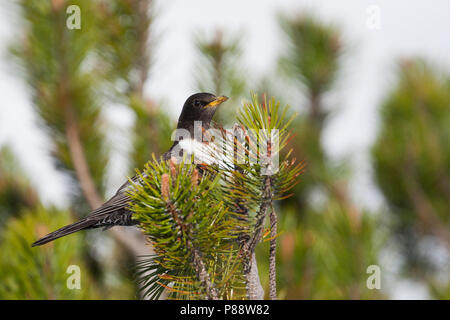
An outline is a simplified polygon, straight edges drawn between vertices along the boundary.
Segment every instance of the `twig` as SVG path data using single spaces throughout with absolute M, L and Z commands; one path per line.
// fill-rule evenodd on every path
M 253 235 L 248 242 L 248 246 L 247 251 L 254 252 L 256 245 L 261 241 L 262 237 L 264 226 L 265 219 L 272 205 L 273 197 L 271 184 L 271 180 L 270 176 L 266 176 L 264 182 L 264 188 L 262 196 L 262 200 L 259 211 L 257 215 L 257 220 L 255 226 L 255 230 Z
M 259 276 L 256 258 L 254 251 L 254 246 L 251 246 L 252 238 L 248 233 L 249 211 L 244 201 L 237 196 L 234 200 L 235 207 L 234 212 L 238 215 L 240 220 L 244 221 L 247 227 L 243 228 L 239 240 L 241 244 L 242 253 L 244 268 L 244 273 L 246 285 L 247 297 L 250 300 L 262 300 L 264 297 L 264 291 Z M 238 151 L 238 141 L 235 135 L 233 143 L 235 161 L 237 161 Z M 257 219 L 257 225 L 264 225 L 265 213 L 259 215 Z M 239 166 L 235 164 L 233 169 L 243 175 L 243 169 Z M 243 183 L 238 179 L 234 182 L 240 185 Z M 250 248 L 253 247 L 253 250 Z
M 188 245 L 190 246 L 193 253 L 193 262 L 196 272 L 197 276 L 204 287 L 206 291 L 207 298 L 210 300 L 218 300 L 218 294 L 216 289 L 211 281 L 210 276 L 206 269 L 203 261 L 200 255 L 198 250 L 188 241 Z
M 254 253 L 257 243 L 259 243 L 262 237 L 265 219 L 272 204 L 273 198 L 270 175 L 265 177 L 264 186 L 261 205 L 258 213 L 256 219 L 255 229 L 253 235 L 243 244 L 244 260 L 244 273 L 246 277 L 248 298 L 252 300 L 257 299 L 262 299 L 264 294 L 263 290 L 258 290 L 258 286 L 256 282 L 261 286 L 257 269 L 255 254 Z
M 270 225 L 271 229 L 270 233 L 271 235 L 269 256 L 269 296 L 271 300 L 277 300 L 276 279 L 276 246 L 277 236 L 276 238 L 277 230 L 277 215 L 274 209 L 272 204 L 270 216 Z
M 416 179 L 416 174 L 413 168 L 414 161 L 410 160 L 408 165 L 403 166 L 404 176 L 408 177 L 408 182 L 405 184 L 406 188 L 407 194 L 412 204 L 414 211 L 416 212 L 419 219 L 427 230 L 429 232 L 433 234 L 442 241 L 446 248 L 450 250 L 450 233 L 447 228 L 445 228 L 438 217 L 432 204 Z

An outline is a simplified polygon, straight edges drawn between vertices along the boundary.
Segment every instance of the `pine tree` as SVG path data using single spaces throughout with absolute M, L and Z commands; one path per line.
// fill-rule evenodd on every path
M 24 26 L 22 39 L 14 44 L 11 49 L 17 66 L 28 85 L 32 99 L 34 111 L 38 114 L 40 123 L 47 132 L 53 144 L 52 152 L 58 169 L 72 177 L 72 206 L 78 216 L 83 216 L 104 202 L 105 179 L 110 147 L 106 140 L 107 127 L 103 115 L 107 105 L 119 101 L 132 106 L 131 101 L 139 100 L 139 105 L 143 104 L 143 88 L 149 66 L 147 42 L 151 17 L 150 12 L 149 1 L 75 1 L 71 2 L 54 0 L 41 2 L 17 1 Z M 128 236 L 121 230 L 113 230 L 109 233 L 132 255 L 149 252 L 149 248 L 144 242 Z M 71 29 L 66 26 L 69 5 L 77 5 L 80 9 L 81 29 Z M 122 277 L 117 271 L 92 256 L 90 265 L 96 265 L 93 269 L 106 271 L 118 278 Z M 154 115 L 146 113 L 143 117 L 147 119 Z M 130 54 L 130 47 L 135 55 Z M 99 276 L 94 279 L 104 278 Z
M 371 291 L 366 287 L 367 267 L 374 264 L 378 266 L 378 256 L 383 237 L 383 230 L 379 230 L 376 217 L 353 204 L 348 187 L 349 175 L 349 166 L 344 162 L 330 161 L 322 145 L 322 135 L 330 112 L 325 103 L 327 95 L 333 90 L 339 78 L 343 54 L 346 49 L 339 26 L 332 24 L 324 24 L 309 13 L 291 17 L 281 17 L 280 22 L 286 41 L 283 53 L 279 61 L 280 70 L 287 81 L 287 86 L 302 97 L 299 104 L 303 111 L 293 125 L 296 129 L 295 137 L 290 142 L 294 149 L 294 156 L 305 161 L 305 171 L 301 180 L 294 190 L 295 196 L 282 203 L 280 224 L 285 230 L 280 239 L 281 244 L 279 278 L 282 296 L 288 298 L 353 299 L 381 297 L 376 290 Z
M 392 237 L 400 248 L 405 260 L 403 267 L 405 274 L 421 280 L 429 287 L 431 295 L 437 298 L 449 298 L 450 281 L 438 280 L 439 275 L 448 275 L 450 265 L 448 259 L 440 263 L 435 263 L 428 252 L 441 248 L 448 255 L 450 248 L 449 216 L 450 181 L 449 142 L 450 100 L 450 78 L 448 74 L 422 59 L 403 60 L 398 67 L 397 82 L 385 99 L 380 109 L 381 125 L 379 135 L 372 151 L 376 180 L 388 204 L 392 218 L 393 233 Z M 434 239 L 431 246 L 424 251 L 423 247 L 424 243 L 430 243 L 430 239 Z

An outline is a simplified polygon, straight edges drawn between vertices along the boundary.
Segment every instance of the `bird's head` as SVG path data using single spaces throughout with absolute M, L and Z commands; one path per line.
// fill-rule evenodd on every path
M 178 121 L 178 128 L 189 128 L 193 125 L 194 121 L 202 121 L 202 126 L 208 128 L 211 121 L 218 106 L 229 99 L 225 96 L 216 96 L 212 94 L 208 93 L 197 93 L 192 95 L 188 98 L 184 104 L 181 114 Z

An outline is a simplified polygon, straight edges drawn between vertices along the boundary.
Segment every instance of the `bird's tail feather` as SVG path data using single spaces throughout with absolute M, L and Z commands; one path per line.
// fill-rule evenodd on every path
M 96 222 L 94 219 L 84 219 L 69 225 L 63 227 L 55 231 L 48 234 L 42 238 L 38 240 L 32 244 L 32 247 L 37 246 L 39 246 L 47 243 L 59 238 L 73 233 L 82 230 L 83 230 L 93 226 Z

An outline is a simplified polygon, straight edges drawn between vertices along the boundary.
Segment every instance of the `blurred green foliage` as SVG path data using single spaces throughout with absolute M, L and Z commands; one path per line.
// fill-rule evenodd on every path
M 308 13 L 300 16 L 280 18 L 280 24 L 285 36 L 286 42 L 283 53 L 279 60 L 280 70 L 287 82 L 286 86 L 297 93 L 301 100 L 295 105 L 302 105 L 302 112 L 293 125 L 295 136 L 290 142 L 296 157 L 305 161 L 306 167 L 294 192 L 295 196 L 280 204 L 278 211 L 281 218 L 280 227 L 278 263 L 278 278 L 281 298 L 290 299 L 370 299 L 383 297 L 383 293 L 377 290 L 369 290 L 366 285 L 366 281 L 369 276 L 366 269 L 371 265 L 380 265 L 379 252 L 385 236 L 376 216 L 353 205 L 348 186 L 349 174 L 349 165 L 344 161 L 330 161 L 322 145 L 322 133 L 330 111 L 324 104 L 324 99 L 337 82 L 343 54 L 345 47 L 342 41 L 342 33 L 337 26 L 324 24 Z M 261 263 L 262 274 L 266 273 L 267 265 Z M 266 248 L 260 248 L 259 255 L 266 255 Z M 258 261 L 267 261 L 265 257 Z
M 75 235 L 64 241 L 59 241 L 37 248 L 33 248 L 29 245 L 36 239 L 61 226 L 72 222 L 69 213 L 65 211 L 59 211 L 49 208 L 38 207 L 32 210 L 27 210 L 18 218 L 13 218 L 8 221 L 1 236 L 0 249 L 0 299 L 94 299 L 99 298 L 98 291 L 85 264 L 83 254 L 83 241 L 81 235 Z M 80 267 L 81 273 L 81 289 L 68 289 L 67 280 L 71 274 L 65 272 L 70 265 L 76 265 Z
M 2 231 L 1 226 L 11 217 L 18 216 L 22 209 L 36 207 L 39 203 L 38 195 L 36 191 L 30 184 L 25 174 L 19 165 L 18 160 L 8 146 L 0 147 L 0 235 Z
M 95 50 L 98 49 L 98 33 L 100 29 L 96 27 L 96 16 L 95 2 L 88 0 L 79 0 L 72 3 L 83 8 L 83 21 L 82 28 L 90 31 L 70 30 L 65 27 L 67 18 L 65 1 L 18 1 L 24 24 L 24 30 L 21 41 L 16 43 L 11 49 L 16 58 L 17 65 L 21 67 L 21 74 L 29 86 L 35 111 L 42 119 L 41 123 L 52 138 L 54 145 L 53 153 L 60 168 L 71 174 L 75 171 L 74 154 L 78 148 L 76 142 L 71 144 L 67 140 L 79 139 L 95 186 L 99 191 L 103 190 L 103 178 L 106 166 L 108 153 L 104 140 L 104 134 L 101 130 L 100 105 L 95 89 L 102 80 L 99 64 L 94 62 L 87 63 L 88 59 L 93 59 Z
M 109 144 L 106 138 L 109 129 L 104 114 L 108 109 L 109 104 L 122 104 L 138 115 L 135 128 L 141 131 L 158 130 L 152 127 L 155 122 L 162 127 L 169 125 L 168 117 L 162 112 L 148 112 L 143 90 L 150 64 L 150 53 L 148 45 L 152 18 L 150 1 L 127 0 L 107 1 L 102 0 L 88 1 L 81 0 L 77 1 L 53 0 L 49 1 L 17 1 L 23 30 L 20 41 L 15 41 L 10 50 L 22 77 L 27 83 L 32 99 L 32 105 L 42 127 L 51 139 L 52 150 L 58 170 L 73 177 L 70 186 L 72 211 L 79 216 L 84 216 L 103 202 L 110 149 L 116 148 L 115 144 Z M 93 249 L 100 241 L 107 241 L 104 234 L 96 237 L 87 237 L 83 242 L 85 264 L 96 274 L 92 279 L 102 291 L 102 298 L 111 297 L 106 289 L 111 289 L 111 283 L 115 284 L 113 297 L 128 298 L 135 296 L 128 288 L 134 286 L 130 279 L 132 272 L 123 273 L 123 269 L 129 269 L 129 252 L 115 249 L 114 245 L 107 245 L 100 253 Z M 160 142 L 155 134 L 136 135 L 131 139 L 137 140 L 152 137 L 154 141 L 146 143 L 133 143 L 131 167 L 144 163 L 140 156 L 149 155 Z M 73 14 L 66 11 L 69 5 L 78 5 L 81 11 L 81 29 L 69 29 L 66 24 L 68 17 Z M 111 255 L 120 263 L 111 268 Z M 155 120 L 155 115 L 161 115 L 161 121 Z
M 300 86 L 309 103 L 309 110 L 310 120 L 320 127 L 323 123 L 325 112 L 321 106 L 321 100 L 324 94 L 330 90 L 336 82 L 340 65 L 341 56 L 344 50 L 340 28 L 336 25 L 328 25 L 321 22 L 311 14 L 303 14 L 295 17 L 290 17 L 282 16 L 280 19 L 280 24 L 285 34 L 286 42 L 283 52 L 279 60 L 280 68 L 286 76 Z
M 105 77 L 107 81 L 104 92 L 111 100 L 126 106 L 133 112 L 135 119 L 131 140 L 132 144 L 129 169 L 132 175 L 135 168 L 143 168 L 144 164 L 150 159 L 152 153 L 161 154 L 169 149 L 171 145 L 171 133 L 175 124 L 164 109 L 159 107 L 158 103 L 146 97 L 144 91 L 151 65 L 153 47 L 155 43 L 151 28 L 154 18 L 153 1 L 134 1 L 99 1 L 99 23 L 103 31 L 100 36 L 102 45 L 99 53 L 106 72 Z
M 381 130 L 372 151 L 376 181 L 388 204 L 392 215 L 393 237 L 401 247 L 405 260 L 402 266 L 406 272 L 430 282 L 433 294 L 437 297 L 448 296 L 450 285 L 450 263 L 448 255 L 450 251 L 450 90 L 450 76 L 446 73 L 421 59 L 403 60 L 398 66 L 398 78 L 382 105 L 380 113 L 381 121 Z M 432 237 L 447 253 L 447 259 L 443 255 L 444 262 L 437 263 L 429 253 L 430 247 L 423 248 L 425 240 L 429 242 Z M 436 287 L 437 278 L 441 279 L 440 289 Z M 442 290 L 448 293 L 438 293 Z
M 292 144 L 298 158 L 304 160 L 308 166 L 302 182 L 297 186 L 295 199 L 298 212 L 301 216 L 303 209 L 309 206 L 308 202 L 312 193 L 332 191 L 336 189 L 331 186 L 337 179 L 349 179 L 345 174 L 345 162 L 338 165 L 332 165 L 325 152 L 321 143 L 325 118 L 331 113 L 324 104 L 324 97 L 333 89 L 333 85 L 337 82 L 343 54 L 345 47 L 342 41 L 342 34 L 339 27 L 322 23 L 309 13 L 293 17 L 280 16 L 280 25 L 284 33 L 286 40 L 283 53 L 279 59 L 280 72 L 289 81 L 288 85 L 302 97 L 302 102 L 295 103 L 302 106 L 302 114 L 297 118 L 295 137 Z
M 172 132 L 174 128 L 174 122 L 167 113 L 157 106 L 154 102 L 147 100 L 143 100 L 137 96 L 134 96 L 130 99 L 129 106 L 135 113 L 135 122 L 132 139 L 133 145 L 130 160 L 130 172 L 134 172 L 135 168 L 143 168 L 146 163 L 152 158 L 152 154 L 162 154 L 168 150 L 173 143 L 172 138 Z
M 233 123 L 236 119 L 237 106 L 241 104 L 241 100 L 248 91 L 247 88 L 248 75 L 243 67 L 241 62 L 242 48 L 242 41 L 241 37 L 228 33 L 218 28 L 212 37 L 202 34 L 197 34 L 195 38 L 195 43 L 198 55 L 198 59 L 193 72 L 195 83 L 196 81 L 195 90 L 202 92 L 210 92 L 217 95 L 227 95 L 231 100 L 227 102 L 227 108 L 219 108 L 213 119 L 224 125 L 228 125 Z

